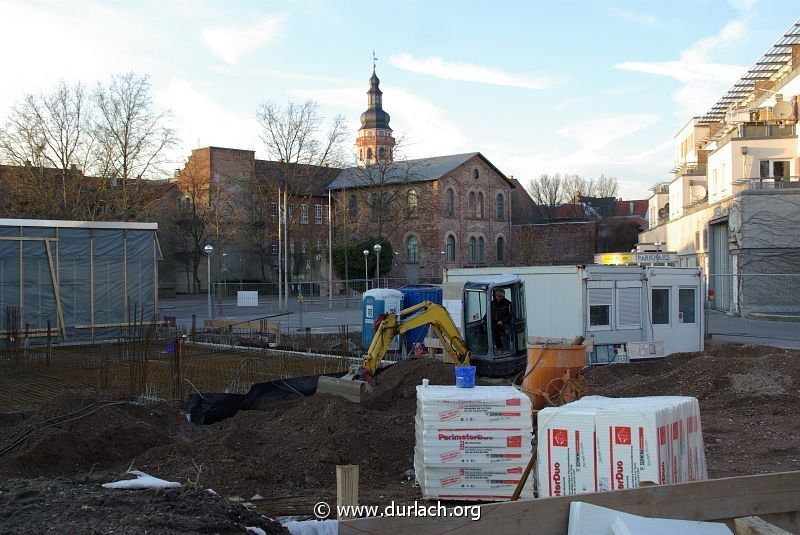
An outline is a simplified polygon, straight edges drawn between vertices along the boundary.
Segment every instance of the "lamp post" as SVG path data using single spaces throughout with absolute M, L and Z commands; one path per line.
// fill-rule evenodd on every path
M 377 286 L 380 286 L 380 252 L 382 248 L 380 244 L 375 244 L 373 248 L 375 251 L 377 256 L 376 261 L 376 278 Z
M 363 252 L 365 264 L 365 285 L 368 278 L 368 262 L 369 250 L 365 249 Z
M 211 281 L 211 256 L 213 253 L 214 249 L 212 245 L 208 244 L 203 249 L 203 250 L 207 257 L 207 276 L 208 294 L 207 298 L 208 304 L 208 312 L 209 320 L 213 318 L 212 298 L 211 289 L 212 282 Z

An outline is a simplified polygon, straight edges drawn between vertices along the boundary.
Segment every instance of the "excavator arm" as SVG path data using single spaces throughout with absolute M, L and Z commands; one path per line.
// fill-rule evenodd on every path
M 461 365 L 469 365 L 470 359 L 470 354 L 453 321 L 446 309 L 441 305 L 429 301 L 425 301 L 401 311 L 399 318 L 395 315 L 389 315 L 379 323 L 374 337 L 362 364 L 362 375 L 372 377 L 383 359 L 394 336 L 401 334 L 418 327 L 429 324 L 434 333 L 440 341 L 449 361 Z

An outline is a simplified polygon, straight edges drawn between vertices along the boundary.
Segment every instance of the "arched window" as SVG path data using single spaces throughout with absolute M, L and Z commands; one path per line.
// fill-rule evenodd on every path
M 473 178 L 477 180 L 479 177 L 480 176 L 479 173 L 478 169 L 473 169 L 473 170 L 472 174 Z
M 478 212 L 478 217 L 481 219 L 485 218 L 484 217 L 484 195 L 481 191 L 478 194 L 478 200 L 477 204 Z
M 456 240 L 454 235 L 448 235 L 446 242 L 446 262 L 455 262 L 456 258 Z
M 468 250 L 468 254 L 470 261 L 476 261 L 477 257 L 477 243 L 475 237 L 470 237 L 469 240 Z
M 378 151 L 378 154 L 379 160 L 384 160 L 385 158 L 385 152 L 386 152 L 384 147 L 380 147 Z
M 351 195 L 349 200 L 348 207 L 349 215 L 350 219 L 356 219 L 358 212 L 358 203 L 356 195 Z
M 468 213 L 470 217 L 475 217 L 476 207 L 476 197 L 475 192 L 470 192 L 468 198 Z
M 417 237 L 412 235 L 407 240 L 407 262 L 418 262 L 418 241 Z
M 454 216 L 454 193 L 453 189 L 449 188 L 446 191 L 446 216 L 450 217 Z
M 373 158 L 373 153 L 371 148 L 368 148 L 367 151 L 367 160 L 372 160 Z
M 412 189 L 408 191 L 407 197 L 407 201 L 408 213 L 409 217 L 416 217 L 417 213 L 418 203 L 418 195 L 416 191 Z
M 496 220 L 504 220 L 504 215 L 505 211 L 504 206 L 504 197 L 502 193 L 497 195 L 496 206 Z
M 504 257 L 505 241 L 502 236 L 497 238 L 497 249 L 496 256 L 498 262 L 504 262 Z
M 485 255 L 484 253 L 485 249 L 485 241 L 483 237 L 479 237 L 477 241 L 477 260 L 480 261 L 484 261 Z
M 377 193 L 373 193 L 371 197 L 371 211 L 370 218 L 373 222 L 377 219 L 377 215 L 381 208 L 380 203 L 381 205 L 381 196 Z

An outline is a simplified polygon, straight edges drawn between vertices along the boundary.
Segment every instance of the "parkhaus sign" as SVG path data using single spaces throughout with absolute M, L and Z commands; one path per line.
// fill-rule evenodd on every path
M 677 263 L 678 259 L 677 253 L 673 252 L 661 252 L 657 253 L 642 252 L 638 253 L 607 253 L 594 255 L 594 260 L 595 264 L 613 265 L 636 264 L 666 264 Z

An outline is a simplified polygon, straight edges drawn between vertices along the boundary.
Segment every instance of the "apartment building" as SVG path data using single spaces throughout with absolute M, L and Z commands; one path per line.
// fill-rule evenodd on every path
M 800 149 L 797 133 L 798 112 L 797 97 L 800 90 L 800 20 L 792 25 L 712 108 L 702 116 L 691 118 L 675 136 L 675 162 L 672 181 L 653 185 L 648 203 L 649 228 L 640 235 L 640 243 L 659 244 L 662 250 L 678 253 L 678 265 L 703 267 L 715 309 L 741 314 L 757 312 L 780 313 L 800 310 L 800 296 L 791 291 L 763 293 L 765 279 L 754 276 L 768 274 L 800 274 Z

